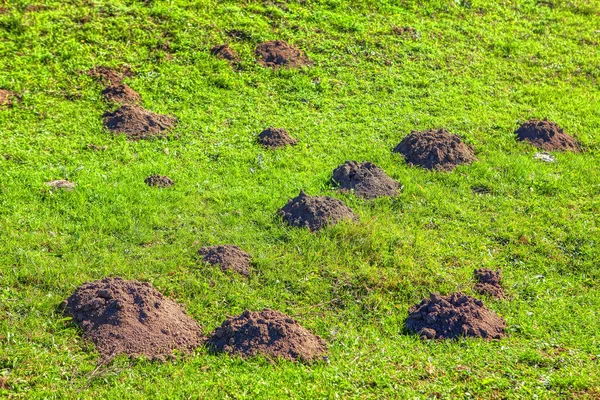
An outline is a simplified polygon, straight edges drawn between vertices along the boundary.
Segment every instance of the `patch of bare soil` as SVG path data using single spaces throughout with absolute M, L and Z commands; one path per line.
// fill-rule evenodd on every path
M 204 261 L 210 264 L 219 266 L 223 271 L 228 270 L 232 270 L 246 276 L 250 275 L 250 255 L 245 252 L 237 246 L 231 245 L 222 245 L 218 246 L 210 246 L 199 249 L 198 253 Z
M 316 231 L 323 228 L 328 225 L 332 225 L 343 220 L 355 220 L 359 218 L 351 209 L 338 199 L 325 196 L 310 196 L 301 190 L 300 195 L 290 200 L 278 212 L 289 225 L 297 227 L 305 227 L 312 231 Z

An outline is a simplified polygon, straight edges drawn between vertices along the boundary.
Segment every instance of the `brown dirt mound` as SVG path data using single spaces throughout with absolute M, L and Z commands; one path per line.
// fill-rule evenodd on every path
M 546 120 L 540 120 L 532 119 L 522 124 L 515 132 L 520 141 L 527 141 L 538 148 L 549 151 L 569 151 L 576 152 L 580 151 L 580 147 L 573 137 L 564 132 L 564 130 L 554 122 Z
M 218 45 L 211 48 L 210 53 L 214 56 L 218 58 L 227 60 L 231 63 L 236 63 L 240 61 L 238 54 L 227 44 L 221 44 L 223 45 Z
M 504 292 L 503 288 L 501 284 L 501 271 L 494 271 L 490 269 L 484 268 L 482 269 L 478 269 L 474 271 L 474 275 L 478 283 L 474 286 L 474 290 L 480 294 L 489 295 L 496 298 L 500 299 L 504 298 Z
M 171 355 L 174 349 L 188 353 L 202 344 L 203 338 L 200 326 L 186 314 L 183 308 L 172 300 L 166 298 L 149 284 L 136 281 L 127 281 L 120 278 L 107 278 L 82 285 L 66 301 L 66 310 L 83 330 L 84 336 L 95 344 L 103 359 L 108 360 L 119 354 L 125 354 L 133 357 L 145 356 L 151 359 L 163 359 Z
M 149 186 L 154 186 L 164 188 L 170 187 L 174 185 L 174 181 L 168 177 L 167 176 L 153 175 L 148 177 L 143 181 Z
M 249 255 L 237 246 L 231 245 L 222 245 L 220 246 L 210 246 L 199 249 L 198 253 L 203 259 L 207 263 L 220 266 L 223 271 L 229 270 L 233 270 L 243 275 L 248 276 L 250 273 L 250 255 Z
M 286 129 L 280 128 L 269 127 L 261 132 L 258 137 L 259 143 L 265 147 L 275 149 L 284 147 L 288 145 L 293 146 L 297 144 L 297 140 L 290 136 Z
M 107 87 L 102 91 L 102 95 L 106 101 L 121 104 L 137 104 L 141 102 L 141 96 L 134 90 L 125 84 L 114 84 Z
M 421 303 L 410 308 L 408 317 L 406 321 L 406 328 L 418 334 L 425 339 L 450 339 L 467 336 L 472 337 L 480 337 L 486 339 L 498 339 L 505 336 L 505 321 L 494 312 L 486 308 L 481 300 L 457 292 L 447 296 L 442 296 L 437 293 L 432 293 L 429 299 L 424 299 Z
M 240 316 L 228 318 L 222 325 L 215 330 L 207 343 L 213 350 L 239 356 L 244 358 L 251 357 L 261 354 L 268 357 L 285 359 L 295 361 L 299 360 L 311 362 L 326 354 L 327 348 L 325 341 L 300 325 L 294 320 L 280 312 L 266 309 L 260 312 L 245 311 Z
M 463 143 L 459 136 L 450 133 L 443 129 L 437 130 L 430 130 L 419 132 L 414 131 L 402 140 L 393 151 L 401 153 L 410 165 L 417 165 L 429 169 L 435 169 L 445 171 L 450 171 L 460 164 L 469 164 L 476 160 L 473 150 L 471 147 Z
M 337 199 L 325 196 L 309 196 L 302 190 L 299 195 L 291 200 L 284 206 L 278 212 L 289 225 L 299 227 L 307 227 L 310 231 L 315 231 L 343 220 L 355 220 L 359 217 L 347 206 L 341 201 Z
M 122 67 L 118 69 L 115 69 L 103 66 L 99 66 L 91 69 L 85 72 L 86 74 L 99 81 L 105 84 L 109 84 L 113 85 L 122 83 L 125 77 L 130 77 L 134 76 L 133 72 L 131 71 L 129 67 Z
M 284 67 L 292 68 L 307 65 L 309 61 L 306 55 L 300 50 L 281 40 L 275 40 L 262 43 L 257 46 L 255 53 L 258 58 L 260 63 L 265 67 L 269 67 L 273 68 Z
M 17 98 L 16 94 L 13 92 L 8 90 L 0 89 L 0 107 L 8 107 L 12 106 L 14 102 Z
M 370 162 L 366 162 L 360 163 L 356 161 L 348 161 L 334 170 L 332 180 L 334 184 L 338 184 L 342 190 L 353 190 L 359 196 L 369 199 L 382 196 L 396 196 L 399 189 L 399 184 L 387 175 L 383 169 Z
M 131 105 L 124 105 L 113 112 L 108 112 L 104 114 L 104 123 L 109 130 L 113 132 L 126 134 L 131 140 L 149 139 L 163 136 L 176 122 L 176 118 L 171 116 L 160 114 L 156 114 L 139 106 Z

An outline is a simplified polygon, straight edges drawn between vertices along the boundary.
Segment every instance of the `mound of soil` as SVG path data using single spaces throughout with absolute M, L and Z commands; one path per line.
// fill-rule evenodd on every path
M 315 231 L 343 220 L 355 220 L 359 218 L 353 211 L 341 201 L 337 199 L 325 196 L 309 196 L 302 190 L 299 195 L 291 200 L 284 206 L 278 212 L 289 225 L 297 227 L 307 227 L 310 231 Z
M 580 151 L 580 147 L 573 137 L 564 132 L 564 130 L 554 122 L 546 120 L 540 120 L 532 119 L 522 124 L 515 132 L 519 141 L 527 141 L 536 147 L 548 151 L 569 151 L 576 152 Z
M 45 185 L 47 185 L 53 188 L 60 189 L 68 190 L 72 190 L 76 185 L 75 183 L 67 180 L 55 180 L 51 181 L 45 182 Z
M 443 129 L 437 130 L 430 130 L 419 132 L 414 131 L 406 137 L 395 147 L 393 151 L 401 153 L 410 165 L 417 165 L 429 169 L 435 169 L 445 171 L 450 171 L 460 164 L 469 164 L 476 160 L 473 150 L 471 147 L 463 143 L 459 136 L 450 133 Z
M 121 104 L 137 104 L 141 102 L 141 96 L 134 90 L 125 84 L 114 84 L 106 87 L 102 92 L 103 97 L 106 101 Z
M 480 337 L 486 339 L 499 339 L 505 336 L 505 321 L 495 313 L 485 307 L 482 301 L 458 292 L 447 296 L 442 296 L 436 293 L 432 293 L 429 299 L 424 299 L 421 303 L 410 308 L 408 317 L 405 324 L 406 328 L 418 334 L 425 339 L 451 339 L 461 337 Z
M 210 246 L 199 249 L 198 254 L 202 257 L 204 261 L 212 265 L 220 266 L 223 271 L 232 270 L 246 276 L 250 275 L 250 255 L 248 254 L 238 247 L 233 245 L 222 245 L 218 246 Z
M 103 66 L 98 66 L 86 71 L 86 74 L 99 81 L 105 84 L 113 85 L 122 83 L 125 77 L 130 77 L 134 76 L 133 72 L 131 71 L 129 67 L 122 67 L 118 69 L 119 70 Z
M 211 55 L 215 56 L 215 57 L 229 61 L 231 63 L 236 63 L 240 61 L 238 54 L 227 44 L 222 44 L 224 45 L 219 45 L 212 47 L 210 51 Z
M 309 362 L 325 355 L 327 348 L 325 341 L 304 328 L 291 318 L 277 311 L 265 309 L 260 312 L 245 311 L 240 316 L 228 318 L 222 325 L 215 330 L 207 343 L 214 351 L 224 352 L 244 358 L 255 356 L 259 354 L 272 358 L 280 358 L 295 361 L 299 360 Z
M 501 284 L 501 271 L 494 271 L 490 269 L 484 268 L 482 269 L 478 269 L 474 271 L 474 275 L 478 283 L 474 286 L 474 290 L 480 294 L 489 295 L 496 298 L 500 299 L 504 298 L 504 292 L 503 288 Z
M 149 139 L 163 136 L 176 122 L 176 118 L 171 116 L 161 114 L 157 114 L 136 105 L 124 105 L 113 112 L 108 112 L 104 114 L 104 125 L 112 132 L 125 134 L 132 140 Z
M 200 326 L 186 314 L 183 308 L 172 300 L 166 298 L 149 284 L 136 281 L 127 281 L 120 278 L 107 278 L 82 285 L 66 301 L 66 310 L 83 330 L 84 336 L 95 344 L 103 359 L 108 360 L 119 354 L 125 354 L 133 357 L 145 356 L 151 359 L 163 359 L 171 355 L 174 349 L 188 353 L 202 344 L 203 338 Z
M 366 162 L 360 163 L 356 161 L 348 161 L 334 170 L 332 180 L 334 184 L 338 184 L 342 190 L 353 190 L 359 196 L 369 199 L 382 196 L 396 196 L 399 189 L 399 183 L 395 181 L 387 175 L 383 169 L 370 162 Z
M 286 129 L 280 128 L 269 127 L 261 132 L 258 137 L 259 143 L 265 147 L 275 149 L 284 147 L 288 145 L 292 146 L 296 145 L 298 141 L 290 136 Z
M 0 107 L 8 107 L 12 106 L 14 102 L 17 98 L 16 94 L 13 92 L 8 90 L 0 89 Z
M 255 53 L 262 66 L 274 68 L 283 67 L 293 68 L 307 65 L 309 61 L 306 55 L 300 50 L 281 40 L 275 40 L 262 43 L 257 46 Z
M 164 188 L 170 187 L 174 185 L 174 181 L 168 177 L 167 176 L 154 175 L 147 177 L 144 181 L 148 186 L 152 186 Z
M 419 34 L 415 28 L 414 27 L 406 26 L 402 27 L 394 26 L 392 28 L 392 32 L 397 35 L 399 36 L 408 37 L 414 39 L 415 39 L 419 38 Z

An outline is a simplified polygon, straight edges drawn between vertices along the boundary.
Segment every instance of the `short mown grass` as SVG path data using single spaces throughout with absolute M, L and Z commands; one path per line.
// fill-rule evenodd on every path
M 341 1 L 92 0 L 94 1 L 0 0 L 0 87 L 20 93 L 22 101 L 0 114 L 0 397 L 25 398 L 594 398 L 600 397 L 600 82 L 600 5 L 595 1 Z M 97 365 L 99 355 L 58 307 L 81 283 L 108 276 L 148 281 L 166 295 L 182 303 L 208 334 L 228 316 L 269 307 L 286 313 L 329 342 L 329 361 L 312 365 L 212 355 L 204 349 L 166 364 L 120 357 L 109 365 Z M 403 329 L 408 308 L 433 291 L 445 294 L 458 290 L 472 295 L 474 268 L 502 269 L 508 300 L 485 299 L 487 306 L 506 318 L 508 337 L 501 341 L 463 340 L 425 343 Z M 126 82 L 142 95 L 145 108 L 178 116 L 179 123 L 169 139 L 133 142 L 106 132 L 100 118 L 109 106 L 100 99 L 101 86 L 81 72 L 97 65 L 129 65 L 138 74 Z M 408 167 L 391 149 L 410 131 L 441 127 L 456 133 L 475 148 L 478 161 L 447 174 Z M 285 227 L 275 212 L 302 189 L 311 194 L 339 197 L 361 216 L 358 224 L 343 223 L 317 233 Z M 367 201 L 333 191 L 329 179 L 334 168 L 349 159 L 374 161 L 404 186 L 398 198 Z M 534 161 L 535 148 L 515 141 L 514 130 L 524 120 L 549 117 L 582 142 L 584 153 L 556 153 L 557 163 Z M 314 64 L 305 69 L 273 71 L 259 67 L 252 53 L 257 42 L 281 38 L 305 50 Z M 253 255 L 253 273 L 246 279 L 203 264 L 195 255 L 199 246 L 234 243 Z M 300 144 L 280 151 L 265 151 L 254 142 L 259 132 L 269 125 L 286 127 Z M 210 55 L 209 48 L 227 41 L 243 58 L 241 71 Z M 168 175 L 177 183 L 170 189 L 147 188 L 143 179 L 150 174 Z M 79 186 L 72 192 L 50 190 L 43 182 L 67 177 Z M 394 27 L 413 27 L 418 34 L 402 34 Z

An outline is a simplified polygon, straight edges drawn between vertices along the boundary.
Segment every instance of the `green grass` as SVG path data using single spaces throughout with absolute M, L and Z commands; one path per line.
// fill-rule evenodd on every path
M 509 1 L 269 1 L 148 0 L 38 1 L 32 10 L 26 0 L 5 0 L 0 18 L 0 87 L 21 93 L 22 102 L 0 114 L 0 397 L 17 398 L 563 398 L 600 398 L 600 82 L 600 5 L 596 0 Z M 109 365 L 97 367 L 98 354 L 56 307 L 82 283 L 109 276 L 150 281 L 158 290 L 182 303 L 209 333 L 229 315 L 268 307 L 285 312 L 328 341 L 330 362 L 312 365 L 215 356 L 200 348 L 194 355 L 165 363 L 119 358 Z M 408 308 L 433 291 L 473 293 L 472 271 L 478 267 L 501 268 L 509 298 L 503 302 L 486 299 L 486 305 L 507 319 L 508 337 L 501 341 L 423 342 L 403 329 Z M 138 75 L 126 82 L 143 96 L 145 108 L 178 116 L 180 122 L 169 140 L 130 142 L 103 129 L 101 115 L 108 108 L 99 95 L 102 87 L 80 72 L 97 65 L 115 66 L 129 64 Z M 446 174 L 408 167 L 391 149 L 410 131 L 441 127 L 459 134 L 476 149 L 478 162 Z M 286 227 L 274 214 L 302 188 L 310 194 L 337 196 L 361 215 L 359 224 L 340 224 L 317 233 Z M 328 179 L 334 167 L 349 159 L 374 161 L 404 186 L 398 198 L 367 201 L 333 191 Z M 579 154 L 557 154 L 554 165 L 533 160 L 534 148 L 515 141 L 513 131 L 521 121 L 547 117 L 577 136 L 586 150 Z M 304 49 L 314 64 L 306 69 L 273 71 L 257 66 L 252 53 L 257 42 L 282 38 Z M 254 256 L 253 274 L 247 279 L 203 265 L 194 254 L 201 245 L 237 244 Z M 267 125 L 287 127 L 300 144 L 282 151 L 265 151 L 255 143 L 256 135 Z M 209 55 L 209 47 L 227 41 L 242 55 L 241 72 Z M 154 173 L 169 175 L 177 184 L 166 191 L 145 186 L 143 178 Z M 79 185 L 73 192 L 52 192 L 42 182 L 68 177 Z M 394 35 L 393 26 L 414 26 L 419 37 Z M 247 40 L 227 39 L 231 28 L 247 32 Z M 484 186 L 490 193 L 477 195 L 471 188 Z M 86 148 L 88 144 L 107 147 L 99 152 Z

